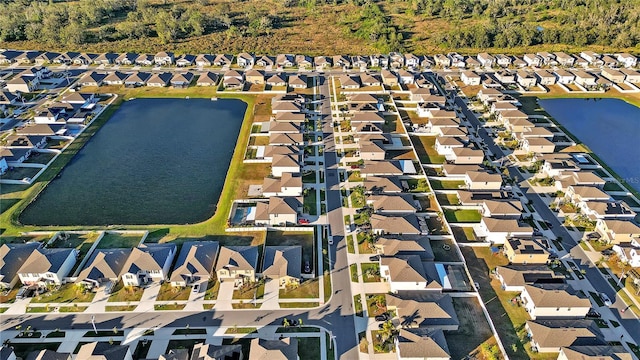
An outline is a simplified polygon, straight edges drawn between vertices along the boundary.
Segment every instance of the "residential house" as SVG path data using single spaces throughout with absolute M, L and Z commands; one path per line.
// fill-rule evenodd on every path
M 377 214 L 373 214 L 370 219 L 372 230 L 376 234 L 395 234 L 420 235 L 424 232 L 416 215 L 392 216 Z
M 565 198 L 576 204 L 586 201 L 606 201 L 610 199 L 610 195 L 599 188 L 594 186 L 587 186 L 571 185 L 566 188 L 565 194 Z
M 292 74 L 288 79 L 288 84 L 291 88 L 296 89 L 304 89 L 308 87 L 308 79 L 306 75 L 300 74 Z
M 570 185 L 587 186 L 594 186 L 602 189 L 607 182 L 599 176 L 594 173 L 590 171 L 572 171 L 565 174 L 555 177 L 556 183 L 556 188 L 560 191 L 565 191 Z
M 428 238 L 424 237 L 414 238 L 416 237 L 379 237 L 373 245 L 377 253 L 386 256 L 392 257 L 398 255 L 418 255 L 423 260 L 434 260 L 434 254 Z
M 618 61 L 613 57 L 609 55 L 605 55 L 601 57 L 601 60 L 604 66 L 606 67 L 613 68 L 618 67 Z
M 610 68 L 604 68 L 601 73 L 602 75 L 603 76 L 615 83 L 621 83 L 625 81 L 626 75 L 622 72 L 618 70 Z
M 242 74 L 237 71 L 233 70 L 228 70 L 230 71 L 225 72 L 223 76 L 223 85 L 225 89 L 241 89 L 244 85 L 244 79 Z
M 307 55 L 303 55 L 301 54 L 295 56 L 295 64 L 299 67 L 297 68 L 308 70 L 313 68 L 313 58 Z
M 495 244 L 504 244 L 508 238 L 515 236 L 522 236 L 524 237 L 533 235 L 533 227 L 522 225 L 516 219 L 505 219 L 482 217 L 480 224 L 474 227 L 474 231 L 478 239 Z
M 23 148 L 32 149 L 43 148 L 46 146 L 48 138 L 46 136 L 34 135 L 27 135 L 16 134 L 7 136 L 4 140 L 5 146 L 11 148 Z
M 496 58 L 496 62 L 499 66 L 503 67 L 507 67 L 511 65 L 513 60 L 510 56 L 502 54 L 498 54 L 494 57 Z
M 601 59 L 601 55 L 592 51 L 583 51 L 578 55 L 584 59 L 591 65 L 596 66 L 600 66 L 604 65 L 603 61 Z
M 360 86 L 359 77 L 354 77 L 347 75 L 341 75 L 339 79 L 341 88 L 344 89 L 358 89 Z
M 546 70 L 537 70 L 539 71 L 535 71 L 535 75 L 537 78 L 537 82 L 541 85 L 554 85 L 556 82 L 556 76 L 550 73 Z
M 24 51 L 26 52 L 21 52 L 16 58 L 17 62 L 21 64 L 29 64 L 34 63 L 36 58 L 42 53 L 38 51 Z
M 362 168 L 361 166 L 360 173 L 362 177 L 375 176 L 398 176 L 406 174 L 415 174 L 416 172 L 415 168 L 410 160 L 406 161 L 404 160 L 400 161 L 396 160 L 386 161 L 366 161 L 366 159 Z
M 632 220 L 637 214 L 623 201 L 586 201 L 578 204 L 578 207 L 584 215 L 594 220 L 601 219 L 609 219 Z
M 153 73 L 149 79 L 148 79 L 146 84 L 147 86 L 156 87 L 165 87 L 168 85 L 172 78 L 172 73 L 168 72 L 163 72 L 159 73 Z
M 37 65 L 41 66 L 46 64 L 50 64 L 54 62 L 54 60 L 60 56 L 60 54 L 55 52 L 50 52 L 46 51 L 48 52 L 44 52 L 37 56 L 34 60 L 36 64 Z
M 154 56 L 149 54 L 140 54 L 136 59 L 135 64 L 139 66 L 152 66 L 154 63 Z
M 386 177 L 370 176 L 365 178 L 363 186 L 365 187 L 365 191 L 372 194 L 395 193 L 399 193 L 403 191 L 403 187 L 397 177 Z
M 233 63 L 234 56 L 230 54 L 217 54 L 213 60 L 212 63 L 213 66 L 222 67 L 230 67 Z M 250 60 L 250 57 L 246 58 Z M 196 60 L 196 63 L 198 63 L 198 60 Z
M 386 215 L 416 213 L 417 211 L 414 199 L 411 195 L 371 195 L 366 200 L 367 204 L 373 209 L 374 213 Z
M 135 53 L 126 52 L 128 53 L 123 53 L 118 56 L 113 62 L 117 65 L 134 65 L 139 55 Z
M 399 360 L 450 360 L 451 356 L 444 334 L 441 330 L 416 331 L 402 328 L 394 339 L 397 356 Z
M 291 54 L 279 54 L 276 56 L 275 63 L 276 65 L 281 68 L 291 68 L 295 66 L 296 64 L 295 59 L 295 55 Z
M 170 52 L 166 52 L 162 51 L 163 52 L 158 52 L 154 57 L 154 62 L 156 65 L 163 66 L 171 65 L 175 63 L 175 60 L 174 53 Z
M 208 71 L 206 72 L 201 73 L 197 80 L 196 85 L 199 86 L 214 86 L 218 85 L 219 77 L 216 73 Z
M 148 83 L 147 82 L 151 76 L 151 74 L 147 72 L 134 72 L 125 78 L 124 83 L 125 87 L 133 87 L 144 86 Z
M 463 71 L 460 77 L 462 81 L 465 85 L 476 85 L 474 86 L 480 85 L 481 77 L 476 73 L 472 71 Z
M 485 52 L 486 53 L 480 53 L 476 56 L 481 65 L 486 68 L 492 68 L 496 60 L 494 57 L 489 54 Z
M 342 55 L 336 55 L 332 57 L 332 62 L 334 67 L 347 68 L 351 67 L 351 61 L 349 57 Z
M 103 360 L 131 360 L 133 359 L 128 345 L 117 345 L 112 342 L 93 342 L 81 345 L 75 358 L 78 359 Z
M 0 158 L 4 160 L 3 165 L 4 172 L 10 167 L 18 165 L 24 162 L 29 158 L 33 151 L 32 149 L 22 148 L 14 148 L 0 147 Z
M 523 150 L 529 153 L 538 153 L 542 154 L 549 153 L 555 153 L 556 146 L 554 142 L 544 137 L 525 137 L 522 141 L 521 145 Z
M 625 69 L 627 68 L 619 70 L 624 74 L 625 74 L 625 80 L 630 83 L 636 84 L 640 83 L 640 72 L 637 71 L 632 69 Z
M 295 286 L 299 285 L 302 277 L 301 271 L 302 263 L 302 247 L 298 245 L 292 246 L 265 246 L 263 263 L 262 268 L 262 277 L 277 281 L 281 289 L 289 286 Z
M 237 65 L 241 67 L 242 68 L 252 67 L 255 63 L 255 56 L 249 53 L 241 53 L 237 55 L 236 59 Z
M 513 59 L 513 63 L 512 61 L 513 66 L 517 67 L 518 68 L 522 68 L 527 67 L 527 65 L 526 61 L 524 61 L 522 57 L 514 56 Z
M 556 57 L 555 55 L 548 52 L 539 52 L 535 55 L 541 57 L 544 65 L 553 66 L 557 66 L 558 62 L 556 61 Z
M 297 224 L 298 222 L 298 214 L 303 210 L 302 197 L 287 196 L 289 197 L 270 197 L 268 203 L 262 202 L 257 203 L 255 220 L 256 224 L 262 224 L 272 226 L 278 225 Z
M 533 75 L 526 71 L 522 70 L 519 70 L 516 75 L 518 84 L 525 88 L 530 88 L 535 86 L 537 82 L 536 77 L 533 76 Z
M 359 81 L 362 86 L 381 86 L 381 82 L 379 78 L 377 76 L 369 74 L 364 73 L 359 76 L 360 77 L 360 81 Z
M 514 84 L 516 81 L 516 76 L 513 72 L 506 70 L 502 70 L 494 73 L 494 77 L 499 81 L 504 84 Z
M 585 71 L 581 70 L 572 71 L 575 76 L 575 78 L 574 82 L 579 85 L 586 86 L 594 86 L 598 83 L 596 83 L 597 78 L 593 75 L 590 74 Z
M 447 156 L 451 157 L 453 153 L 453 149 L 458 148 L 464 148 L 465 144 L 463 139 L 458 137 L 436 137 L 435 145 L 434 147 L 438 154 Z M 442 129 L 438 127 L 437 131 L 442 131 Z
M 228 280 L 233 281 L 236 287 L 246 283 L 255 282 L 256 276 L 256 270 L 258 262 L 258 246 L 221 246 L 215 269 L 218 281 L 224 281 Z
M 96 87 L 101 86 L 104 80 L 107 75 L 103 73 L 99 73 L 94 71 L 91 71 L 84 74 L 79 81 L 80 86 L 94 86 Z
M 275 58 L 272 57 L 267 55 L 263 55 L 256 59 L 255 64 L 256 66 L 263 67 L 272 67 L 276 64 L 275 62 Z
M 3 50 L 5 51 L 0 51 L 0 64 L 9 64 L 16 63 L 19 56 L 22 55 L 23 51 L 7 50 Z
M 608 345 L 589 345 L 577 346 L 561 347 L 557 360 L 571 360 L 602 359 L 607 359 L 632 360 L 633 356 L 622 346 L 613 346 L 606 344 Z
M 533 67 L 538 67 L 542 66 L 543 62 L 543 58 L 535 54 L 529 53 L 528 53 L 523 56 L 523 60 L 527 63 L 528 66 Z
M 415 78 L 414 74 L 408 71 L 403 69 L 399 69 L 398 71 L 398 75 L 400 79 L 400 83 L 405 85 L 414 84 L 415 82 Z
M 458 330 L 459 324 L 458 318 L 453 306 L 453 302 L 451 296 L 446 294 L 440 294 L 428 296 L 424 299 L 413 299 L 405 295 L 401 297 L 397 295 L 385 294 L 387 310 L 396 312 L 401 328 L 418 328 L 439 329 L 445 331 L 454 331 Z
M 33 351 L 28 354 L 25 360 L 71 360 L 72 358 L 70 353 L 62 353 L 47 349 L 37 351 Z M 0 356 L 1 360 L 10 360 L 6 358 L 1 356 Z
M 569 67 L 573 66 L 575 62 L 575 58 L 571 55 L 567 54 L 563 52 L 555 52 L 554 54 L 558 63 L 562 66 Z
M 6 243 L 0 246 L 0 288 L 7 289 L 12 289 L 17 283 L 19 279 L 19 271 L 23 264 L 27 261 L 34 251 L 40 248 L 41 243 L 37 242 L 29 242 L 27 243 Z
M 32 92 L 36 90 L 39 84 L 39 79 L 33 76 L 18 75 L 6 82 L 5 86 L 7 91 L 14 93 L 19 92 L 23 93 L 27 93 Z
M 482 164 L 484 160 L 484 153 L 482 150 L 469 148 L 468 146 L 463 148 L 454 148 L 453 153 L 451 157 L 451 161 L 455 164 Z
M 262 189 L 262 196 L 267 197 L 282 196 L 280 197 L 295 196 L 302 196 L 302 178 L 300 174 L 287 172 L 283 172 L 279 178 L 273 178 L 269 177 L 264 179 Z
M 18 271 L 18 277 L 23 285 L 61 285 L 64 279 L 69 273 L 75 264 L 78 253 L 77 249 L 67 248 L 36 248 L 21 265 Z
M 640 244 L 636 241 L 632 243 L 620 243 L 613 246 L 612 249 L 617 255 L 620 261 L 627 264 L 633 268 L 640 268 Z
M 531 340 L 532 347 L 539 353 L 558 353 L 562 348 L 572 346 L 591 346 L 606 345 L 604 337 L 596 324 L 593 320 L 547 320 L 541 321 L 533 319 L 526 322 L 525 327 Z
M 188 349 L 169 349 L 166 353 L 159 356 L 158 360 L 190 360 L 190 357 Z M 199 343 L 194 345 L 194 349 L 197 345 L 198 346 L 203 344 Z M 198 352 L 198 356 L 200 354 L 199 350 Z
M 461 69 L 466 67 L 464 56 L 461 55 L 456 52 L 451 52 L 447 54 L 447 57 L 449 57 L 451 61 L 451 66 L 454 67 L 461 68 Z
M 617 244 L 635 241 L 640 243 L 640 227 L 635 222 L 615 219 L 598 219 L 596 222 L 596 230 L 604 241 L 611 244 Z
M 404 62 L 405 60 L 404 55 L 398 52 L 391 52 L 389 55 L 389 66 L 394 69 L 398 69 L 403 67 L 405 65 Z
M 198 343 L 193 346 L 192 353 L 190 359 L 193 360 L 233 360 L 235 359 L 242 360 L 243 356 L 242 345 L 238 344 L 230 345 L 221 345 L 217 346 L 205 343 Z M 186 353 L 187 359 L 184 360 L 189 360 L 188 355 L 188 349 Z M 179 360 L 177 359 L 170 359 L 173 360 Z
M 93 59 L 93 63 L 97 65 L 108 65 L 113 64 L 118 57 L 119 55 L 114 53 L 108 52 L 100 54 L 98 56 Z
M 512 237 L 507 240 L 504 245 L 504 253 L 511 264 L 546 264 L 549 257 L 549 253 L 546 246 L 541 238 L 534 238 Z
M 464 179 L 467 189 L 472 190 L 500 190 L 502 183 L 502 175 L 498 173 L 489 173 L 485 171 L 467 171 Z
M 273 74 L 272 76 L 267 79 L 265 83 L 270 86 L 273 87 L 283 87 L 287 85 L 286 75 L 284 74 Z
M 405 53 L 404 56 L 404 65 L 408 68 L 415 68 L 419 67 L 420 63 L 420 58 L 417 56 L 411 53 Z
M 398 255 L 394 257 L 380 257 L 380 274 L 389 284 L 391 293 L 397 293 L 398 291 L 413 290 L 420 290 L 442 292 L 443 286 L 435 266 L 432 262 L 427 263 L 423 263 L 419 255 Z
M 125 286 L 140 286 L 149 282 L 163 282 L 167 277 L 177 249 L 175 244 L 165 243 L 167 244 L 142 244 L 137 247 L 132 249 L 121 271 L 121 278 Z
M 499 266 L 495 268 L 494 273 L 495 277 L 500 281 L 502 289 L 509 292 L 522 292 L 525 285 L 530 285 L 550 283 L 564 283 L 564 275 L 557 275 L 550 268 L 545 265 L 529 265 L 515 265 Z
M 172 87 L 177 88 L 187 88 L 191 83 L 194 77 L 193 73 L 189 72 L 184 72 L 186 73 L 175 73 L 171 78 L 170 83 Z
M 538 286 L 529 285 L 525 285 L 520 297 L 525 309 L 533 320 L 540 319 L 583 319 L 591 308 L 591 303 L 587 296 L 580 292 L 574 290 L 571 286 L 564 284 L 543 284 Z
M 283 337 L 276 340 L 269 340 L 258 338 L 251 339 L 249 351 L 250 351 L 250 359 L 261 360 L 299 360 L 298 353 L 298 339 L 295 337 Z
M 571 172 L 576 172 L 580 171 L 580 167 L 576 164 L 572 156 L 565 154 L 555 153 L 551 154 L 544 154 L 541 157 L 543 164 L 540 171 L 550 177 L 554 177 Z
M 465 66 L 467 69 L 471 69 L 480 70 L 481 68 L 481 63 L 472 56 L 469 56 L 465 58 Z
M 172 286 L 187 286 L 196 283 L 210 281 L 213 271 L 220 244 L 216 241 L 189 241 L 182 244 L 182 247 L 173 270 L 169 279 Z
M 214 65 L 214 61 L 218 58 L 214 55 L 210 54 L 200 54 L 195 57 L 195 65 L 199 67 L 209 67 Z M 223 60 L 224 64 L 228 66 L 232 64 L 231 63 L 232 59 L 223 58 L 220 60 Z M 224 58 L 225 54 L 222 54 L 217 56 L 223 56 Z M 224 66 L 222 65 L 216 65 L 219 66 Z M 229 61 L 224 61 L 224 60 L 228 60 Z
M 625 67 L 628 68 L 632 68 L 637 66 L 637 61 L 638 61 L 637 57 L 627 53 L 620 53 L 615 55 L 617 60 Z
M 196 56 L 188 54 L 183 54 L 175 60 L 176 66 L 178 67 L 182 67 L 193 66 L 195 62 L 196 58 Z
M 434 57 L 435 65 L 443 68 L 447 68 L 451 66 L 451 59 L 445 55 L 443 54 L 438 54 L 434 55 Z
M 330 57 L 324 56 L 316 56 L 314 59 L 314 63 L 317 68 L 324 69 L 332 67 L 332 60 Z
M 351 64 L 353 68 L 360 69 L 366 69 L 369 65 L 369 57 L 365 56 L 361 56 L 357 55 L 359 56 L 352 56 L 351 59 Z
M 103 83 L 107 85 L 122 85 L 124 84 L 126 79 L 129 75 L 130 74 L 119 72 L 120 71 L 115 71 L 107 74 L 105 78 L 103 79 Z

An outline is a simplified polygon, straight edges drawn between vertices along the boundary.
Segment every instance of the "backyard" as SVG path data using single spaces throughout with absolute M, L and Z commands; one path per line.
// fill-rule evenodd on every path
M 137 246 L 140 242 L 142 238 L 142 233 L 134 234 L 136 235 L 131 234 L 114 232 L 105 232 L 97 247 L 98 249 L 121 248 L 132 248 Z
M 306 280 L 298 286 L 287 287 L 284 289 L 280 289 L 279 294 L 280 299 L 304 298 L 319 298 L 319 282 L 317 278 L 314 279 Z
M 479 223 L 482 217 L 479 211 L 476 210 L 458 209 L 457 210 L 445 209 L 444 214 L 447 221 L 451 223 Z
M 411 136 L 411 139 L 414 145 L 417 154 L 421 163 L 426 164 L 443 164 L 446 160 L 444 156 L 439 154 L 435 149 L 435 144 L 436 136 Z

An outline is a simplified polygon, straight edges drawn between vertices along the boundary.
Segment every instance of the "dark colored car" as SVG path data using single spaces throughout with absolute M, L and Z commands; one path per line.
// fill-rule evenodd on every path
M 369 259 L 369 261 L 379 261 L 380 257 L 379 255 L 373 255 L 375 256 L 370 256 Z
M 383 313 L 383 314 L 375 316 L 375 320 L 378 321 L 384 321 L 388 320 L 389 317 L 387 313 Z

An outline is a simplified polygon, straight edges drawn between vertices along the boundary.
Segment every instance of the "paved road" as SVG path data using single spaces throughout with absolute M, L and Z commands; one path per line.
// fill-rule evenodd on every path
M 551 223 L 553 232 L 556 238 L 561 238 L 563 247 L 571 255 L 578 266 L 586 271 L 585 276 L 596 291 L 606 293 L 610 299 L 615 299 L 614 304 L 610 308 L 615 320 L 621 323 L 636 343 L 640 343 L 640 322 L 634 316 L 631 311 L 623 313 L 621 311 L 626 305 L 609 283 L 601 274 L 597 267 L 590 260 L 582 248 L 578 245 L 569 232 L 558 219 L 556 215 L 541 198 L 537 193 L 530 191 L 530 187 L 521 174 L 515 166 L 508 166 L 509 174 L 519 182 L 520 189 L 532 203 L 536 211 L 542 218 Z M 499 159 L 505 156 L 501 148 L 496 145 L 493 139 L 482 126 L 482 124 L 468 107 L 462 98 L 456 96 L 455 103 L 461 110 L 493 154 Z

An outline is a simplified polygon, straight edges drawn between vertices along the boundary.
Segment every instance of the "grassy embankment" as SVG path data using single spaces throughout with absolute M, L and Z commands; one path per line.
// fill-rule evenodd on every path
M 247 108 L 220 199 L 215 214 L 210 218 L 198 224 L 180 225 L 114 226 L 125 229 L 146 229 L 160 233 L 171 238 L 193 236 L 216 235 L 224 234 L 227 218 L 232 202 L 238 193 L 244 179 L 253 179 L 256 175 L 263 175 L 265 170 L 259 171 L 255 166 L 243 164 L 244 151 L 247 143 L 256 109 L 256 96 L 237 93 L 218 93 L 214 88 L 200 87 L 190 87 L 186 89 L 174 89 L 145 87 L 133 89 L 106 86 L 99 89 L 100 93 L 116 93 L 121 96 L 88 128 L 75 140 L 38 179 L 32 186 L 3 186 L 1 200 L 10 199 L 21 199 L 0 215 L 0 226 L 3 230 L 3 235 L 15 235 L 25 231 L 42 230 L 62 230 L 62 227 L 45 227 L 25 226 L 19 223 L 19 215 L 26 207 L 82 148 L 87 142 L 118 109 L 125 99 L 136 98 L 180 98 L 184 97 L 197 98 L 234 98 L 239 99 L 247 103 Z M 78 226 L 64 227 L 64 230 L 77 230 L 96 229 L 96 227 Z M 254 237 L 256 233 L 237 233 L 238 236 L 249 236 Z M 86 91 L 99 91 L 87 87 Z

